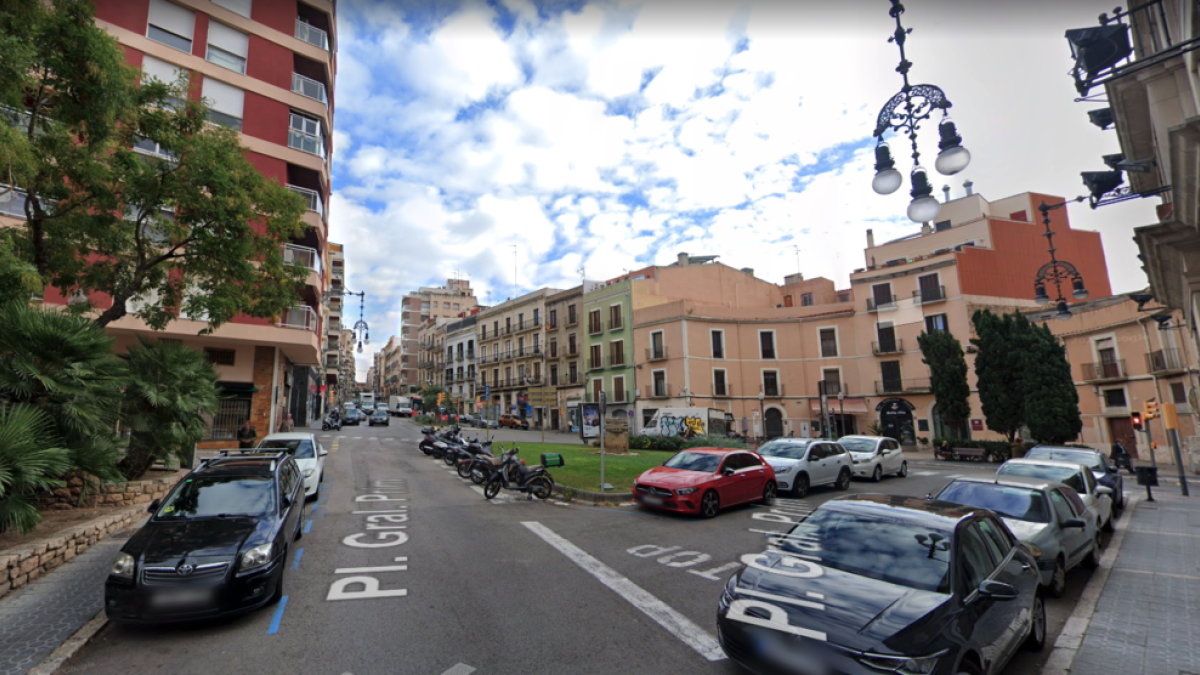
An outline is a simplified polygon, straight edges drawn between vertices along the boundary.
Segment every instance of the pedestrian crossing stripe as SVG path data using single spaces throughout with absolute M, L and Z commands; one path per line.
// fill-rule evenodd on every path
M 912 472 L 911 475 L 921 477 L 923 477 L 939 475 L 939 472 L 935 471 L 920 471 L 916 472 Z

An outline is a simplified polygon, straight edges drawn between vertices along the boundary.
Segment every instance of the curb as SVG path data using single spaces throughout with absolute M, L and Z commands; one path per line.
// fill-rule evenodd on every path
M 1041 671 L 1041 675 L 1067 675 L 1080 648 L 1099 599 L 1122 547 L 1124 538 L 1137 506 L 1143 500 L 1138 496 L 1128 496 L 1125 511 L 1129 516 L 1127 525 L 1118 529 L 1106 551 L 1101 556 L 1099 569 L 1086 585 L 1075 608 L 1067 620 L 1055 643 L 1052 651 Z
M 597 493 L 554 483 L 553 493 L 562 497 L 565 490 L 572 490 L 573 494 L 569 501 L 589 502 L 593 504 L 618 504 L 632 500 L 631 495 L 625 492 L 611 493 Z
M 53 675 L 61 670 L 63 666 L 81 650 L 108 622 L 103 609 L 93 617 L 93 618 L 55 650 L 45 659 L 35 667 L 28 671 L 27 675 Z

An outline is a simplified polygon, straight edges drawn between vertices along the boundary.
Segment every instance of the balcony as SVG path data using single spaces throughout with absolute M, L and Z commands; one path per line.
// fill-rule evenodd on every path
M 902 340 L 897 339 L 887 340 L 877 342 L 872 342 L 872 350 L 874 355 L 884 355 L 895 354 L 903 352 Z
M 932 303 L 946 301 L 946 295 L 944 285 L 930 288 L 923 288 L 913 291 L 912 295 L 914 303 L 922 305 Z
M 669 386 L 664 382 L 656 382 L 650 389 L 648 398 L 655 399 L 670 398 L 669 390 Z
M 906 393 L 927 393 L 931 391 L 931 384 L 928 378 L 922 379 L 890 379 L 875 382 L 876 395 Z
M 623 319 L 618 317 L 616 320 L 610 319 L 608 323 L 608 331 L 614 331 L 621 330 L 624 328 Z
M 1149 371 L 1154 374 L 1159 375 L 1165 375 L 1183 372 L 1187 369 L 1179 349 L 1164 349 L 1150 352 L 1146 356 Z
M 1082 365 L 1083 373 L 1083 381 L 1090 382 L 1109 381 L 1127 379 L 1128 375 L 1124 360 L 1120 359 L 1112 362 L 1086 363 Z
M 284 328 L 307 330 L 316 332 L 319 324 L 319 318 L 316 313 L 311 307 L 305 306 L 297 306 L 289 309 L 282 315 L 277 325 Z
M 646 354 L 646 361 L 661 361 L 667 359 L 667 350 L 665 346 L 661 346 L 657 348 L 648 348 L 645 350 Z
M 315 249 L 305 246 L 290 243 L 283 245 L 282 250 L 283 259 L 286 264 L 300 265 L 320 275 L 322 268 L 320 255 Z
M 896 309 L 896 295 L 880 298 L 867 298 L 867 310 L 870 312 L 887 311 Z
M 732 387 L 728 384 L 720 384 L 714 386 L 713 393 L 713 398 L 728 398 L 732 397 Z
M 293 73 L 291 89 L 293 92 L 328 105 L 328 100 L 326 94 L 326 88 L 324 84 L 316 80 L 304 76 L 297 73 Z
M 560 327 L 557 321 L 552 319 L 552 320 L 547 321 L 546 326 L 546 330 L 549 331 L 557 330 Z
M 605 366 L 604 365 L 604 359 L 590 359 L 589 357 L 588 361 L 588 370 L 603 370 Z
M 785 389 L 783 383 L 777 383 L 772 386 L 763 386 L 762 396 L 765 398 L 781 398 L 785 396 Z
M 22 219 L 26 217 L 25 210 L 25 206 L 27 199 L 27 192 L 18 188 L 13 188 L 4 184 L 0 184 L 0 214 L 11 216 Z
M 610 355 L 609 360 L 609 368 L 618 368 L 625 367 L 627 364 L 623 354 L 619 355 Z
M 316 27 L 297 17 L 295 31 L 295 37 L 301 40 L 325 50 L 329 50 L 329 42 L 327 33 L 323 30 Z
M 531 319 L 533 320 L 522 321 L 518 322 L 515 327 L 515 332 L 522 332 L 537 329 L 541 327 L 540 319 Z
M 590 335 L 600 335 L 603 331 L 603 326 L 601 322 L 592 323 L 590 321 L 588 330 Z
M 285 187 L 304 198 L 306 210 L 315 212 L 324 219 L 323 204 L 320 195 L 317 191 L 288 183 Z M 340 273 L 340 270 L 332 270 L 336 273 Z
M 578 325 L 578 316 L 569 316 L 565 325 L 568 328 L 573 327 Z
M 325 142 L 321 133 L 321 124 L 319 120 L 294 113 L 291 113 L 289 127 L 288 146 L 295 149 L 324 158 L 326 154 Z
M 565 353 L 566 357 L 575 357 L 579 355 L 578 347 L 570 347 L 570 345 Z
M 474 360 L 475 358 L 475 353 L 472 351 L 468 350 L 465 354 L 465 358 L 468 360 Z
M 628 390 L 618 390 L 614 391 L 606 391 L 606 404 L 623 404 L 632 403 L 633 401 Z M 592 403 L 599 402 L 594 392 L 588 391 L 585 395 L 585 402 Z

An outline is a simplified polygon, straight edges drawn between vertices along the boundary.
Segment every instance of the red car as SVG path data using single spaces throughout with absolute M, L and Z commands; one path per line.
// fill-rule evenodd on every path
M 632 492 L 635 501 L 644 506 L 687 513 L 696 513 L 706 518 L 715 517 L 721 508 L 754 501 L 770 504 L 776 496 L 777 486 L 774 470 L 756 452 L 726 448 L 701 448 L 681 451 L 662 465 L 646 471 L 636 479 Z

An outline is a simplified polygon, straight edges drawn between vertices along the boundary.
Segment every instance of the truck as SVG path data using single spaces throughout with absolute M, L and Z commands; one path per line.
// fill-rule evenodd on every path
M 364 392 L 359 394 L 359 402 L 360 408 L 364 411 L 369 412 L 374 410 L 375 397 L 373 393 L 368 393 Z
M 704 435 L 725 437 L 730 429 L 725 411 L 717 408 L 705 408 L 691 407 L 689 408 L 661 408 L 656 410 L 650 421 L 645 424 L 641 434 L 648 436 L 680 436 L 686 438 Z
M 412 398 L 405 396 L 396 396 L 394 395 L 389 397 L 388 404 L 388 408 L 391 415 L 396 416 L 412 416 Z

